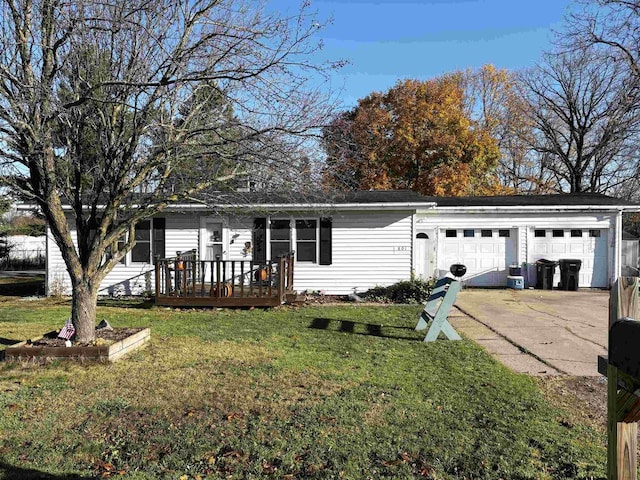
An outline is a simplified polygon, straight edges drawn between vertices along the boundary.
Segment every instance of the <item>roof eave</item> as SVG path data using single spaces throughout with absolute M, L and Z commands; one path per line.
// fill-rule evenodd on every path
M 524 206 L 437 206 L 436 210 L 451 213 L 490 213 L 495 212 L 522 213 L 529 213 L 533 211 L 556 212 L 576 212 L 580 211 L 597 212 L 640 212 L 640 205 L 540 205 L 528 205 Z

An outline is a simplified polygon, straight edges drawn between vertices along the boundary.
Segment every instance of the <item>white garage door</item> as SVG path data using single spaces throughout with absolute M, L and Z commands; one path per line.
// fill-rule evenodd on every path
M 535 229 L 533 237 L 532 260 L 534 261 L 543 258 L 551 260 L 570 259 L 576 259 L 582 262 L 579 277 L 579 287 L 605 288 L 608 286 L 607 257 L 608 229 Z M 553 286 L 557 286 L 560 281 L 560 270 L 557 266 Z
M 443 252 L 442 259 L 438 262 L 440 270 L 448 270 L 450 265 L 456 263 L 464 264 L 467 268 L 467 273 L 464 278 L 470 286 L 505 286 L 508 273 L 508 266 L 516 262 L 516 230 L 512 229 L 444 229 L 439 233 L 443 246 Z

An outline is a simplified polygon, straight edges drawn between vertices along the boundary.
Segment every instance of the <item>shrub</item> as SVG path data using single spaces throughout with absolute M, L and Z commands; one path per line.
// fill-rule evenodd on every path
M 398 282 L 392 285 L 385 287 L 379 286 L 375 287 L 360 295 L 363 298 L 370 301 L 376 301 L 398 303 L 424 303 L 427 299 L 433 287 L 434 283 L 434 279 L 424 280 L 416 278 Z

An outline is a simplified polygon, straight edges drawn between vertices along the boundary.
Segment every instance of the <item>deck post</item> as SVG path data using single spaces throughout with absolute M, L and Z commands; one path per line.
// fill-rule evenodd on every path
M 156 298 L 160 293 L 160 284 L 161 286 L 160 279 L 160 257 L 156 255 L 155 259 L 155 263 L 154 267 L 155 273 L 155 293 L 154 291 Z
M 221 273 L 221 268 L 220 259 L 218 258 L 217 257 L 215 261 L 216 265 L 216 297 L 219 298 L 221 297 L 221 287 L 220 289 L 221 283 L 220 279 Z

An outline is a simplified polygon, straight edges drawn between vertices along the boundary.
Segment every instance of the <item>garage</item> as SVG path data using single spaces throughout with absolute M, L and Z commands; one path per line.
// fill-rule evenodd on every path
M 447 269 L 451 264 L 458 263 L 464 264 L 467 268 L 467 273 L 464 278 L 466 285 L 479 287 L 500 286 L 506 286 L 509 265 L 516 263 L 517 230 L 504 228 L 465 228 L 461 229 L 441 229 L 439 238 L 442 243 L 442 254 L 439 263 L 441 269 Z
M 604 288 L 608 287 L 608 259 L 607 250 L 608 229 L 600 228 L 567 229 L 557 228 L 534 228 L 532 234 L 532 244 L 530 261 L 534 262 L 542 258 L 550 260 L 575 259 L 582 261 L 578 282 L 580 287 Z M 557 266 L 553 284 L 557 286 L 560 280 L 560 272 Z

